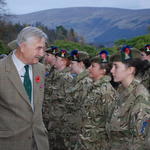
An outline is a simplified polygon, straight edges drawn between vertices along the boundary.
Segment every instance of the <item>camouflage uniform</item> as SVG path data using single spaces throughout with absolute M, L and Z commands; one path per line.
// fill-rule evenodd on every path
M 76 76 L 74 79 L 70 88 L 66 90 L 66 96 L 65 105 L 66 111 L 64 114 L 63 118 L 65 122 L 65 126 L 63 130 L 64 136 L 65 144 L 68 150 L 75 150 L 79 149 L 78 145 L 79 139 L 79 135 L 81 132 L 82 117 L 83 113 L 82 111 L 83 101 L 85 98 L 87 94 L 87 90 L 90 85 L 92 81 L 87 75 L 89 74 L 85 71 L 83 71 L 83 72 Z
M 46 127 L 47 128 L 48 128 L 49 116 L 49 97 L 51 94 L 49 86 L 50 85 L 52 84 L 52 80 L 54 75 L 55 70 L 54 67 L 53 67 L 48 64 L 46 65 L 45 66 L 45 71 L 46 69 L 45 76 L 45 85 L 44 96 L 43 107 L 43 111 L 42 109 L 43 113 L 43 120 Z
M 142 83 L 148 90 L 150 93 L 150 67 L 145 73 L 143 77 Z
M 139 81 L 134 79 L 127 89 L 126 87 L 125 89 L 122 85 L 119 86 L 118 91 L 120 95 L 120 99 L 117 103 L 113 112 L 112 115 L 111 121 L 107 125 L 107 129 L 110 140 L 111 149 L 110 150 L 150 150 L 150 146 L 146 148 L 146 140 L 148 140 L 147 134 L 149 134 L 148 132 L 148 128 L 150 121 L 150 96 L 147 90 L 143 85 L 139 83 Z
M 64 146 L 64 141 L 62 132 L 64 127 L 64 122 L 62 117 L 63 117 L 65 110 L 65 90 L 72 80 L 72 76 L 68 73 L 68 68 L 67 68 L 60 72 L 55 70 L 53 74 L 47 79 L 47 84 L 48 84 L 45 97 L 49 103 L 49 118 L 48 129 L 50 146 L 52 150 L 54 149 L 61 150 L 66 149 L 65 144 Z
M 150 93 L 150 67 L 149 69 L 145 71 L 144 75 L 142 74 L 141 76 L 140 74 L 138 78 L 142 81 L 141 82 L 148 90 Z M 150 62 L 149 63 L 150 65 Z
M 106 135 L 105 126 L 106 120 L 108 116 L 108 110 L 110 107 L 113 101 L 116 101 L 118 97 L 117 93 L 111 85 L 110 82 L 111 78 L 109 76 L 105 75 L 105 76 L 101 78 L 101 79 L 94 82 L 92 86 L 88 89 L 88 94 L 84 102 L 84 108 L 86 113 L 86 117 L 84 118 L 84 122 L 82 132 L 83 133 L 79 136 L 81 137 L 82 147 L 81 149 L 86 150 L 109 150 L 109 146 L 107 144 L 108 139 Z

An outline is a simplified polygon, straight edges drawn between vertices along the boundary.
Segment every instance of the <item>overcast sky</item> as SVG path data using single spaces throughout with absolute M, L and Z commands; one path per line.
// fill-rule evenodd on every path
M 94 7 L 114 7 L 119 8 L 136 9 L 141 9 L 150 8 L 150 0 L 6 0 L 7 6 L 7 8 L 10 13 L 17 14 L 24 14 L 32 12 L 34 12 L 42 10 L 57 8 L 74 7 L 87 7 L 85 6 Z

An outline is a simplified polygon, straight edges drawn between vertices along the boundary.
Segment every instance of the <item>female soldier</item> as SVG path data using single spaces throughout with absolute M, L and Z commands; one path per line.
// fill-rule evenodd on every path
M 49 80 L 51 82 L 47 83 L 47 96 L 46 98 L 48 102 L 49 100 L 49 121 L 48 126 L 49 140 L 50 146 L 52 150 L 56 149 L 58 150 L 62 150 L 66 149 L 64 142 L 63 135 L 64 121 L 62 117 L 63 117 L 65 110 L 65 90 L 69 85 L 71 83 L 72 77 L 69 72 L 69 70 L 70 60 L 68 59 L 69 53 L 65 50 L 63 49 L 56 53 L 56 61 L 54 65 L 55 69 L 52 75 Z
M 55 71 L 54 69 L 54 65 L 56 61 L 56 53 L 58 53 L 58 48 L 56 46 L 52 46 L 45 51 L 46 53 L 45 58 L 44 56 L 45 72 L 45 85 L 44 94 L 43 109 L 43 120 L 46 127 L 46 128 L 48 127 L 49 117 L 49 96 L 50 94 L 49 87 L 52 82 L 52 78 Z
M 109 142 L 111 146 L 111 150 L 146 150 L 150 149 L 150 148 L 146 147 L 146 140 L 148 140 L 147 136 L 148 132 L 148 129 L 150 121 L 150 109 L 149 94 L 147 90 L 139 81 L 135 79 L 136 75 L 144 68 L 138 66 L 141 66 L 143 62 L 140 57 L 142 56 L 138 50 L 131 50 L 129 46 L 125 47 L 119 52 L 112 56 L 111 59 L 113 63 L 113 68 L 112 66 L 111 72 L 114 78 L 114 81 L 118 82 L 122 82 L 118 88 L 118 92 L 120 96 L 119 100 L 116 104 L 111 117 L 109 124 L 107 124 L 107 129 L 110 140 Z M 126 53 L 126 49 L 128 49 L 128 53 Z
M 73 78 L 73 81 L 71 86 L 66 90 L 65 104 L 66 111 L 63 117 L 63 118 L 65 121 L 64 126 L 65 124 L 63 131 L 66 135 L 65 137 L 64 135 L 65 143 L 65 144 L 68 150 L 73 150 L 78 149 L 79 134 L 81 130 L 82 109 L 83 101 L 83 100 L 86 95 L 86 93 L 87 89 L 91 82 L 91 80 L 88 76 L 87 67 L 89 67 L 89 55 L 88 53 L 84 51 L 72 50 L 69 58 L 71 60 L 70 69 L 71 74 Z
M 91 61 L 91 65 L 89 68 L 89 76 L 93 81 L 92 85 L 88 90 L 87 95 L 84 101 L 85 117 L 83 120 L 82 134 L 80 135 L 81 139 L 81 149 L 90 150 L 109 150 L 109 146 L 107 144 L 107 138 L 105 130 L 105 125 L 108 114 L 108 110 L 110 107 L 112 102 L 117 100 L 117 94 L 116 92 L 110 83 L 111 78 L 108 76 L 109 70 L 110 72 L 110 67 L 108 63 L 109 59 L 107 51 L 104 50 L 100 52 L 99 56 L 94 57 Z

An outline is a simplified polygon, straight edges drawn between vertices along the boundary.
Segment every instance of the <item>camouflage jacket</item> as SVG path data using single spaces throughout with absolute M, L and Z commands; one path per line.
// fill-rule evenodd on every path
M 46 127 L 47 128 L 49 120 L 49 105 L 50 103 L 49 98 L 52 93 L 52 89 L 50 88 L 53 81 L 54 80 L 52 80 L 55 73 L 55 71 L 54 67 L 52 67 L 49 65 L 46 66 L 45 78 L 45 82 L 44 97 L 43 106 L 42 110 L 43 114 L 43 120 Z
M 81 109 L 81 107 L 83 104 L 83 102 L 85 98 L 87 95 L 87 91 L 90 86 L 91 86 L 92 82 L 92 80 L 88 77 L 88 73 L 86 70 L 84 71 L 75 77 L 74 78 L 72 82 L 72 86 L 70 88 L 66 89 L 65 94 L 66 92 L 67 97 L 66 98 L 66 106 L 68 109 L 69 110 L 73 112 L 74 111 L 78 111 L 76 110 Z
M 69 69 L 67 68 L 62 71 L 53 70 L 55 71 L 51 72 L 50 70 L 48 77 L 47 75 L 46 80 L 45 99 L 48 103 L 48 115 L 47 125 L 49 141 L 51 149 L 67 149 L 65 145 L 64 135 L 63 130 L 65 127 L 65 123 L 63 117 L 66 109 L 65 106 L 65 102 L 66 96 L 65 91 L 70 85 L 73 78 L 72 77 L 69 72 Z
M 52 71 L 53 69 L 54 71 L 54 66 L 52 66 L 49 64 L 45 64 L 45 77 L 48 77 Z
M 150 93 L 150 68 L 147 70 L 146 70 L 144 74 L 138 76 L 138 77 L 141 81 L 141 82 L 148 90 Z
M 125 88 L 121 85 L 119 86 L 118 91 L 120 95 L 120 97 L 119 101 L 117 101 L 114 111 L 113 111 L 111 120 L 107 127 L 107 129 L 110 139 L 110 144 L 112 148 L 112 149 L 119 150 L 119 149 L 124 150 L 147 150 L 145 147 L 146 140 L 148 140 L 147 134 L 149 134 L 148 130 L 150 121 L 150 96 L 146 88 L 141 84 L 140 84 L 138 80 L 133 80 L 131 84 L 130 84 L 128 88 Z
M 84 107 L 86 115 L 86 116 L 87 117 L 83 118 L 84 122 L 82 129 L 82 134 L 80 135 L 83 142 L 87 149 L 94 149 L 92 150 L 98 149 L 102 149 L 102 146 L 104 148 L 107 142 L 106 139 L 105 125 L 108 115 L 108 110 L 111 106 L 112 102 L 117 100 L 118 99 L 118 95 L 116 91 L 112 86 L 110 83 L 111 78 L 108 76 L 104 76 L 99 80 L 94 82 L 90 88 L 88 89 L 88 93 L 86 98 L 84 102 Z
M 47 95 L 47 99 L 49 100 L 49 129 L 54 128 L 56 128 L 58 126 L 63 128 L 62 124 L 61 126 L 62 117 L 65 111 L 65 97 L 66 97 L 65 93 L 65 89 L 69 87 L 67 86 L 70 86 L 72 79 L 72 77 L 68 71 L 68 68 L 67 68 L 62 71 L 55 71 L 51 79 L 51 84 L 50 82 L 48 87 L 49 95 Z M 61 128 L 60 129 L 61 131 Z
M 63 118 L 67 124 L 66 124 L 69 128 L 69 126 L 73 129 L 72 131 L 70 130 L 71 133 L 73 130 L 77 130 L 77 128 L 80 128 L 81 116 L 82 113 L 83 97 L 85 97 L 87 90 L 86 90 L 92 81 L 87 75 L 88 75 L 86 71 L 85 71 L 83 72 L 73 79 L 71 86 L 67 89 L 66 88 L 65 95 L 66 93 L 65 104 L 66 112 L 63 117 Z M 68 131 L 69 133 L 69 130 Z

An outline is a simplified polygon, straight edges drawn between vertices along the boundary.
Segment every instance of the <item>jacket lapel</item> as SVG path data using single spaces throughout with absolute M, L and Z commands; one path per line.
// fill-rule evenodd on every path
M 8 61 L 8 63 L 6 63 L 6 69 L 7 75 L 9 79 L 20 94 L 30 107 L 32 106 L 30 105 L 28 97 L 25 90 L 22 82 L 20 78 L 16 68 L 12 60 L 11 55 L 10 54 L 7 59 Z
M 36 107 L 39 101 L 40 96 L 41 92 L 40 90 L 41 78 L 41 73 L 38 68 L 38 65 L 37 64 L 33 64 L 32 66 L 33 76 L 33 92 L 34 106 L 35 111 L 37 108 L 38 107 Z M 38 78 L 39 76 L 39 80 Z

